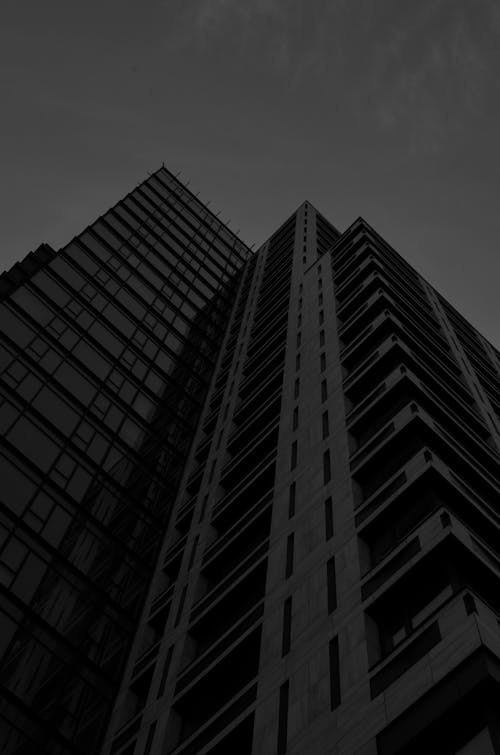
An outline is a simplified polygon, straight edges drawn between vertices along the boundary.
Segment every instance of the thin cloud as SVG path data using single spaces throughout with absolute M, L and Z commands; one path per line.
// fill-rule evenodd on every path
M 317 74 L 325 69 L 327 62 L 338 45 L 338 14 L 344 12 L 348 6 L 346 0 L 285 0 L 247 0 L 243 2 L 239 0 L 185 0 L 179 14 L 179 24 L 171 41 L 174 45 L 188 47 L 195 45 L 207 51 L 216 51 L 221 44 L 226 50 L 229 45 L 235 56 L 235 64 L 242 61 L 251 63 L 256 69 L 267 69 L 271 73 L 283 76 L 291 84 L 299 84 L 306 74 Z
M 411 149 L 426 147 L 431 151 L 437 150 L 450 135 L 459 136 L 467 131 L 472 121 L 485 117 L 488 105 L 485 93 L 485 79 L 492 76 L 495 68 L 494 37 L 497 21 L 496 10 L 489 1 L 479 2 L 474 6 L 473 13 L 463 4 L 439 0 L 424 7 L 417 6 L 413 14 L 404 18 L 389 29 L 386 39 L 376 45 L 376 62 L 372 76 L 371 95 L 376 106 L 378 124 L 382 129 L 391 130 L 401 127 L 407 130 Z

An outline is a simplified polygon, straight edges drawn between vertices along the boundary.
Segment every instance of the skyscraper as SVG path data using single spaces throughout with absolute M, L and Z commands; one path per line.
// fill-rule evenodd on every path
M 166 169 L 161 168 L 57 254 L 45 244 L 2 277 L 1 475 L 2 663 L 1 745 L 5 753 L 144 755 L 331 753 L 500 753 L 499 697 L 500 611 L 499 596 L 500 353 L 481 336 L 361 218 L 341 233 L 306 201 L 254 254 Z

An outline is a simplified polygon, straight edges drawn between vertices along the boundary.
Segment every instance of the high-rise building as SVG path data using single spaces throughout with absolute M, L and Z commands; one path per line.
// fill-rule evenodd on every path
M 0 426 L 2 433 L 0 564 L 2 581 L 0 748 L 10 754 L 197 755 L 382 755 L 500 753 L 500 352 L 480 335 L 361 218 L 341 233 L 306 201 L 255 254 L 163 167 L 56 254 L 45 244 L 0 278 L 2 339 Z

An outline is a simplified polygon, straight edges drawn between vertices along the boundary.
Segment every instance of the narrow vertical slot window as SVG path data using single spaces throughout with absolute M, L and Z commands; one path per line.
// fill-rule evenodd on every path
M 190 570 L 191 569 L 194 562 L 194 560 L 196 552 L 199 539 L 199 536 L 196 536 L 193 542 L 193 544 L 191 552 L 188 566 L 188 570 Z
M 319 335 L 320 347 L 323 347 L 325 344 L 325 332 L 322 328 Z
M 328 497 L 325 502 L 325 531 L 326 541 L 332 538 L 334 533 L 333 520 L 333 507 L 332 498 Z
M 318 303 L 320 307 L 323 306 L 323 293 L 319 293 L 318 298 Z
M 322 308 L 319 312 L 319 323 L 321 326 L 324 322 L 324 312 Z
M 324 351 L 320 356 L 320 369 L 322 373 L 326 368 L 326 355 Z
M 171 646 L 168 650 L 162 673 L 159 687 L 157 697 L 157 699 L 161 697 L 164 692 L 172 658 L 174 646 Z
M 292 599 L 290 595 L 284 602 L 283 617 L 282 651 L 282 658 L 290 652 L 291 642 L 291 627 L 292 605 Z
M 150 726 L 144 750 L 144 755 L 150 755 L 155 733 L 156 727 L 156 720 Z
M 341 702 L 341 696 L 339 672 L 339 655 L 338 636 L 335 636 L 329 643 L 329 659 L 330 681 L 330 704 L 331 710 L 337 709 Z
M 298 354 L 296 356 L 296 363 L 295 368 L 296 366 L 296 371 L 300 370 L 301 360 L 301 356 L 302 355 Z
M 300 382 L 298 377 L 295 381 L 294 386 L 294 398 L 297 399 L 299 395 L 300 387 Z
M 286 580 L 291 576 L 293 572 L 294 558 L 294 535 L 292 532 L 287 539 L 286 560 L 285 575 Z
M 324 411 L 322 415 L 322 435 L 323 439 L 326 439 L 329 435 L 329 422 L 328 411 Z
M 295 469 L 297 465 L 298 447 L 297 441 L 292 442 L 291 451 L 291 470 Z
M 180 600 L 176 617 L 174 626 L 176 627 L 179 623 L 182 616 L 187 589 L 187 585 L 183 589 Z
M 326 450 L 323 455 L 324 482 L 324 484 L 330 483 L 331 477 L 331 468 L 330 451 Z
M 321 385 L 321 400 L 322 402 L 326 401 L 326 400 L 328 396 L 327 386 L 327 382 L 326 380 L 322 380 Z
M 216 465 L 216 461 L 214 461 L 211 466 L 209 474 L 208 483 L 211 483 L 213 479 L 214 474 Z
M 199 521 L 200 523 L 202 521 L 205 515 L 206 508 L 208 500 L 208 495 L 205 495 L 203 499 L 201 508 L 200 512 Z
M 295 407 L 293 411 L 292 425 L 292 429 L 293 431 L 297 430 L 298 426 L 298 407 Z
M 296 483 L 294 482 L 290 485 L 289 492 L 289 518 L 291 518 L 295 515 L 296 495 Z
M 297 335 L 297 348 L 300 348 L 301 344 L 301 335 L 300 331 Z
M 336 610 L 337 606 L 336 576 L 335 563 L 335 558 L 331 557 L 327 563 L 327 600 L 328 612 L 329 614 Z
M 288 709 L 289 693 L 289 682 L 287 681 L 280 686 L 279 700 L 278 723 L 277 755 L 285 755 L 287 748 Z

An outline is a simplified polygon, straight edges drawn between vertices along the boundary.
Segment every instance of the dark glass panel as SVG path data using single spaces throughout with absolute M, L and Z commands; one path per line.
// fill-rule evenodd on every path
M 30 421 L 23 417 L 18 420 L 9 432 L 7 436 L 8 440 L 12 443 L 29 459 L 39 466 L 42 470 L 46 471 L 49 469 L 59 452 L 58 446 L 49 437 Z
M 78 422 L 79 418 L 78 414 L 64 401 L 51 390 L 46 387 L 42 389 L 33 402 L 33 406 L 44 415 L 66 435 L 69 436 L 76 426 Z
M 25 348 L 34 336 L 34 332 L 22 321 L 20 317 L 16 314 L 4 304 L 0 304 L 0 321 L 2 324 L 2 329 L 11 340 L 20 348 Z
M 25 473 L 18 469 L 14 464 L 4 457 L 0 457 L 0 477 L 2 490 L 9 494 L 7 495 L 0 494 L 1 501 L 18 516 L 22 515 L 29 501 L 33 495 L 36 489 L 35 484 L 28 479 Z

